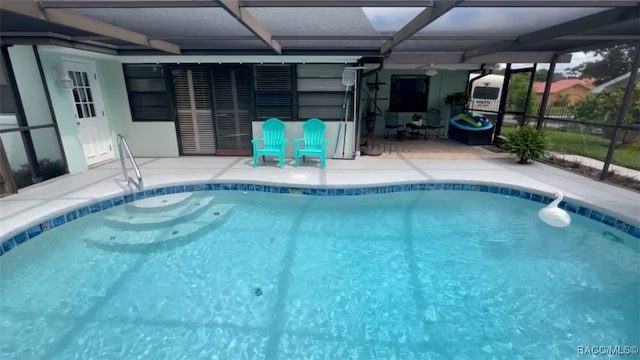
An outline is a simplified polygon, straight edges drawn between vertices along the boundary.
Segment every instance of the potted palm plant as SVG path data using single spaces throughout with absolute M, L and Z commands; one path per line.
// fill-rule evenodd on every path
M 533 160 L 542 157 L 549 147 L 549 144 L 546 132 L 528 126 L 524 126 L 518 128 L 514 131 L 506 135 L 503 143 L 501 146 L 502 149 L 510 153 L 517 155 L 521 164 L 525 164 L 529 163 L 529 160 Z
M 464 107 L 470 99 L 470 96 L 464 92 L 457 92 L 448 95 L 445 97 L 444 102 L 449 105 L 450 105 L 451 109 L 451 115 L 462 113 L 464 111 Z

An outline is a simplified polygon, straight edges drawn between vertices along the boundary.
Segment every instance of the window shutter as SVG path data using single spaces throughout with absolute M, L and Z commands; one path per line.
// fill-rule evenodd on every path
M 181 152 L 186 155 L 197 154 L 215 154 L 216 150 L 215 136 L 211 108 L 212 104 L 211 95 L 211 88 L 209 76 L 209 72 L 200 70 L 172 70 L 172 74 L 178 126 L 180 141 Z
M 254 67 L 255 71 L 254 75 L 256 103 L 256 115 L 259 120 L 264 120 L 268 118 L 275 117 L 284 120 L 291 120 L 293 117 L 292 92 L 292 82 L 291 65 L 258 65 Z
M 251 149 L 251 122 L 249 118 L 249 74 L 247 70 L 243 69 L 217 69 L 213 71 L 214 81 L 214 100 L 215 118 L 218 148 L 223 149 Z

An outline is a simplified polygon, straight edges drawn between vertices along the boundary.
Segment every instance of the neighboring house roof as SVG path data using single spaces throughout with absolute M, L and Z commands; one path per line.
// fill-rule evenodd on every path
M 627 72 L 627 73 L 609 81 L 602 84 L 592 89 L 591 92 L 597 94 L 603 92 L 607 92 L 623 88 L 627 86 L 627 80 L 630 76 L 631 72 Z M 636 77 L 636 83 L 640 81 L 640 77 Z M 638 69 L 638 73 L 640 73 L 640 69 Z
M 589 90 L 593 88 L 593 83 L 594 79 L 563 79 L 552 83 L 550 93 L 557 93 L 563 90 L 570 88 L 574 86 L 580 86 L 584 87 Z M 533 90 L 537 93 L 543 93 L 545 86 L 545 82 L 534 82 L 533 86 Z

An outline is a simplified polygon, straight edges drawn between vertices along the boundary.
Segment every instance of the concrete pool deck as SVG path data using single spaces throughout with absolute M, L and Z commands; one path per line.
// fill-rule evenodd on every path
M 320 169 L 317 162 L 312 160 L 294 169 L 292 159 L 287 159 L 285 169 L 280 169 L 274 161 L 261 162 L 257 168 L 252 167 L 250 157 L 191 157 L 169 158 L 138 158 L 146 190 L 162 186 L 204 182 L 247 182 L 316 187 L 383 185 L 414 182 L 474 182 L 491 183 L 535 190 L 549 194 L 559 190 L 568 198 L 605 212 L 635 225 L 640 224 L 640 193 L 590 179 L 541 163 L 520 166 L 512 157 L 499 157 L 479 159 L 424 159 L 410 158 L 400 155 L 396 158 L 362 157 L 356 160 L 339 160 L 327 159 L 326 169 Z M 122 174 L 119 161 L 115 160 L 78 174 L 62 176 L 27 188 L 16 194 L 0 199 L 0 238 L 4 238 L 29 225 L 38 223 L 54 215 L 119 194 L 136 192 L 122 181 Z

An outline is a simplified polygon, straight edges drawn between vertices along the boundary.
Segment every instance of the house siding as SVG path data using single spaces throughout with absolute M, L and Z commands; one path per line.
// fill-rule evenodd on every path
M 549 94 L 549 98 L 548 103 L 550 106 L 561 101 L 565 96 L 568 100 L 568 105 L 574 105 L 585 98 L 590 94 L 590 89 L 584 87 L 580 85 L 575 85 L 573 86 L 554 93 Z M 536 101 L 539 103 L 542 97 L 542 93 L 538 93 L 536 96 Z

